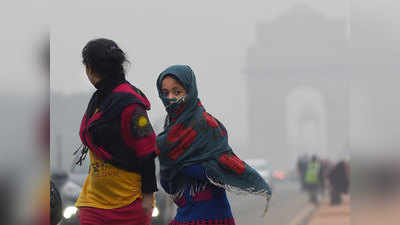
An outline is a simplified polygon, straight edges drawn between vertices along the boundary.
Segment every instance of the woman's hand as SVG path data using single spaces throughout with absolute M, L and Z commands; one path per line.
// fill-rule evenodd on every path
M 146 214 L 150 216 L 152 215 L 153 207 L 154 207 L 153 203 L 154 199 L 154 194 L 152 193 L 143 193 L 143 197 L 142 206 Z

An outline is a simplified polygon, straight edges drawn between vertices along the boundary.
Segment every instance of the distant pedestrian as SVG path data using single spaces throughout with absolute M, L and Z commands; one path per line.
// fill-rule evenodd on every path
M 330 196 L 330 201 L 331 205 L 338 205 L 342 203 L 342 195 L 346 193 L 348 193 L 349 185 L 349 168 L 348 164 L 344 161 L 340 161 L 340 162 L 336 164 L 334 168 L 330 171 L 329 175 L 328 175 L 331 187 Z
M 299 157 L 297 161 L 297 169 L 300 180 L 301 188 L 302 191 L 304 191 L 306 190 L 305 179 L 304 181 L 305 174 L 307 170 L 308 163 L 308 159 L 307 155 L 303 155 Z
M 310 202 L 314 204 L 319 204 L 318 195 L 319 191 L 321 187 L 321 183 L 323 178 L 322 168 L 321 164 L 315 155 L 313 155 L 310 162 L 308 163 L 306 172 L 304 178 L 305 185 L 310 197 Z

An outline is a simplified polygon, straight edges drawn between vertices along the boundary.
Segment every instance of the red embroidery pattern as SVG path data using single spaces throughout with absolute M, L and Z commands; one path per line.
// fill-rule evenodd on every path
M 167 140 L 171 143 L 173 143 L 179 140 L 179 139 L 182 135 L 182 133 L 184 130 L 183 124 L 177 124 L 173 126 L 169 132 L 168 137 L 167 135 Z
M 220 156 L 219 161 L 221 164 L 229 168 L 239 175 L 240 175 L 246 170 L 245 165 L 243 161 L 239 159 L 236 155 L 230 154 L 224 154 Z
M 197 131 L 194 130 L 190 127 L 185 128 L 187 129 L 183 129 L 183 124 L 179 129 L 179 130 L 175 132 L 181 131 L 180 132 L 180 133 L 175 136 L 179 136 L 177 138 L 175 137 L 173 137 L 177 140 L 182 137 L 178 146 L 175 147 L 168 155 L 170 158 L 175 160 L 176 159 L 183 153 L 185 149 L 189 148 L 191 144 L 192 144 L 194 140 L 196 135 L 197 135 Z M 170 133 L 172 131 L 172 127 L 171 129 Z
M 211 115 L 204 111 L 203 114 L 204 118 L 206 119 L 207 125 L 211 127 L 216 128 L 218 127 L 218 123 L 217 122 Z

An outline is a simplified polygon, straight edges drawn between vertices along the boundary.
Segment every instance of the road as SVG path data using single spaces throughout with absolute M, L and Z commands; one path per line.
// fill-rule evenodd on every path
M 300 192 L 299 184 L 294 182 L 274 183 L 273 195 L 267 215 L 263 219 L 261 216 L 264 210 L 266 202 L 263 198 L 255 196 L 241 196 L 228 194 L 233 214 L 237 225 L 293 225 L 294 221 L 298 219 L 299 215 L 304 214 L 304 211 L 309 205 L 307 201 L 307 194 Z
M 300 192 L 299 184 L 295 182 L 284 182 L 280 183 L 274 183 L 273 195 L 267 215 L 265 217 L 261 217 L 267 202 L 262 197 L 247 195 L 235 195 L 228 192 L 228 196 L 234 217 L 237 225 L 297 225 L 296 221 L 305 214 L 309 206 L 307 196 L 305 193 Z M 64 225 L 71 224 L 76 224 L 74 223 L 63 223 Z

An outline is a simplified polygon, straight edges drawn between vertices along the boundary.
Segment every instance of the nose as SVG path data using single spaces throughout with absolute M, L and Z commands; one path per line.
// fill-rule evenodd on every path
M 168 98 L 172 99 L 170 98 L 175 98 L 175 94 L 174 96 L 173 93 L 170 92 L 168 95 Z

